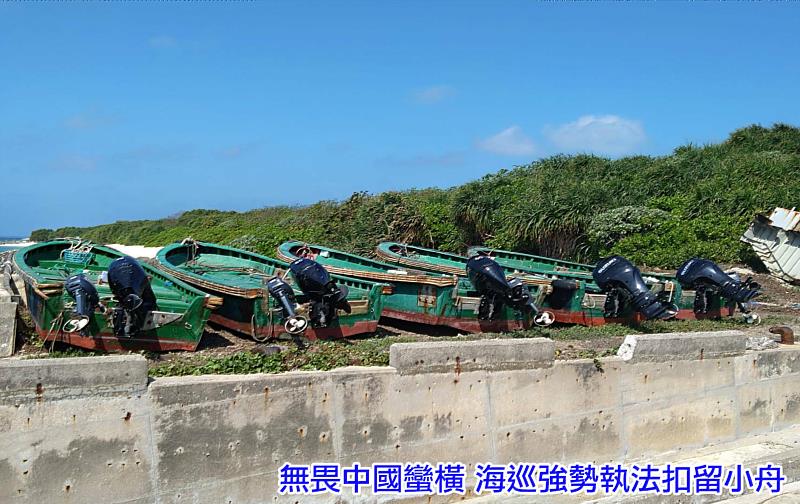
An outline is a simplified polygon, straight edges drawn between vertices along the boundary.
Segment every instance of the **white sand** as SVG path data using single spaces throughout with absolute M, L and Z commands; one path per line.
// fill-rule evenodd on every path
M 4 245 L 7 246 L 17 246 L 21 248 L 26 247 L 35 243 L 37 242 L 35 242 L 30 241 L 25 240 L 21 241 L 14 241 L 0 242 L 0 246 Z
M 136 245 L 107 244 L 107 246 L 115 249 L 127 255 L 137 258 L 154 258 L 156 254 L 162 247 L 148 247 Z

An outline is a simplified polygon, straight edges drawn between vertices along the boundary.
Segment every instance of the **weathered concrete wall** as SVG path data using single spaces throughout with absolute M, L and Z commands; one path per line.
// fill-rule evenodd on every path
M 394 345 L 391 351 L 392 368 L 345 368 L 330 372 L 296 372 L 279 375 L 213 376 L 156 379 L 146 386 L 144 360 L 132 356 L 34 361 L 0 360 L 0 502 L 117 502 L 200 503 L 331 502 L 332 498 L 277 496 L 278 468 L 284 463 L 338 462 L 345 465 L 384 462 L 464 462 L 470 474 L 479 462 L 620 462 L 783 428 L 800 422 L 800 351 L 791 347 L 748 353 L 738 343 L 745 335 L 726 333 L 717 340 L 711 335 L 663 335 L 656 339 L 668 349 L 668 360 L 653 358 L 655 342 L 637 342 L 632 356 L 576 361 L 554 361 L 549 340 L 507 340 L 464 345 Z M 376 502 L 371 496 L 342 496 L 342 502 Z
M 155 481 L 150 401 L 147 395 L 147 364 L 142 356 L 110 356 L 70 359 L 28 360 L 6 359 L 0 361 L 0 502 L 52 503 L 63 502 L 152 502 Z
M 0 259 L 0 357 L 7 357 L 13 355 L 16 338 L 16 316 L 19 297 L 13 290 L 11 284 L 11 276 L 10 269 L 4 264 L 2 256 Z
M 16 326 L 17 302 L 7 302 L 2 300 L 2 291 L 0 291 L 0 357 L 8 357 L 12 355 L 15 349 L 16 335 Z

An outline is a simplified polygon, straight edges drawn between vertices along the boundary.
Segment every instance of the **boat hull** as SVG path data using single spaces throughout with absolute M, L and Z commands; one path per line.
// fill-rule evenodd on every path
M 375 332 L 378 326 L 378 320 L 368 320 L 364 321 L 355 321 L 348 325 L 339 325 L 306 329 L 303 335 L 310 340 L 320 340 L 345 338 Z M 254 329 L 252 325 L 248 323 L 234 320 L 217 314 L 212 314 L 210 321 L 232 331 L 247 335 L 255 335 L 257 339 L 275 339 L 286 332 L 282 324 L 274 324 L 270 326 L 259 326 Z
M 748 243 L 759 258 L 767 268 L 770 274 L 783 281 L 796 285 L 800 285 L 800 234 L 796 228 L 795 230 L 798 212 L 777 208 L 770 217 L 758 215 L 740 239 L 743 242 Z M 781 211 L 786 214 L 790 221 L 781 228 L 781 222 L 774 223 L 771 217 L 777 217 Z
M 563 323 L 589 325 L 601 325 L 605 323 L 637 323 L 644 320 L 641 314 L 628 306 L 618 318 L 604 318 L 602 311 L 604 296 L 592 277 L 592 265 L 564 261 L 508 251 L 490 249 L 483 247 L 470 247 L 472 253 L 488 253 L 511 275 L 516 273 L 536 275 L 569 280 L 580 286 L 567 307 L 554 308 L 547 305 L 547 298 L 542 299 L 542 308 L 552 311 L 556 316 L 556 322 Z M 388 263 L 442 273 L 454 274 L 462 268 L 468 258 L 455 254 L 390 242 L 383 242 L 377 248 L 375 253 Z M 642 274 L 647 278 L 653 292 L 663 294 L 668 302 L 675 303 L 679 310 L 674 319 L 685 320 L 720 318 L 725 313 L 733 317 L 733 311 L 727 309 L 724 299 L 718 296 L 711 299 L 707 314 L 698 314 L 694 312 L 695 292 L 683 289 L 672 274 L 646 272 Z
M 378 278 L 392 286 L 391 293 L 385 296 L 383 317 L 430 325 L 448 326 L 466 332 L 497 332 L 530 328 L 534 326 L 531 317 L 504 305 L 494 320 L 482 320 L 478 318 L 479 295 L 463 273 L 459 276 L 442 272 L 428 272 L 411 269 L 399 271 L 397 266 L 316 245 L 310 245 L 299 242 L 287 242 L 278 247 L 278 256 L 285 260 L 293 260 L 300 256 L 309 257 L 338 272 L 357 277 Z M 581 283 L 576 283 L 577 291 L 558 306 L 550 306 L 543 290 L 537 305 L 554 314 L 556 322 L 566 324 L 599 325 L 604 323 L 602 309 L 591 306 L 582 306 L 584 291 Z M 546 282 L 541 285 L 532 285 L 534 292 L 538 294 Z
M 114 332 L 110 315 L 116 301 L 107 296 L 101 297 L 107 309 L 105 313 L 94 312 L 84 333 L 63 331 L 63 325 L 73 312 L 69 306 L 74 300 L 55 282 L 47 284 L 49 290 L 44 293 L 42 284 L 29 266 L 17 263 L 25 260 L 25 253 L 37 254 L 36 245 L 18 251 L 15 257 L 16 268 L 21 274 L 24 283 L 26 302 L 39 337 L 47 343 L 58 342 L 91 350 L 112 352 L 117 351 L 147 350 L 151 351 L 194 350 L 199 346 L 210 312 L 204 294 L 145 264 L 142 265 L 154 285 L 155 290 L 169 298 L 157 297 L 157 304 L 164 313 L 173 313 L 180 316 L 175 320 L 150 330 L 141 330 L 131 337 L 117 336 Z M 111 260 L 124 255 L 108 247 L 95 246 L 93 250 L 105 260 Z M 56 247 L 70 242 L 51 242 Z M 94 275 L 101 268 L 97 267 L 90 274 Z M 174 292 L 165 287 L 167 281 Z
M 213 323 L 235 332 L 258 340 L 271 339 L 276 339 L 286 334 L 282 319 L 278 320 L 270 319 L 268 310 L 263 310 L 263 298 L 243 298 L 209 290 L 209 294 L 223 298 L 223 302 L 212 314 L 209 320 Z M 338 318 L 331 325 L 324 327 L 308 327 L 303 334 L 309 340 L 344 338 L 377 331 L 379 316 L 369 312 L 355 315 L 350 315 L 340 312 Z M 299 313 L 305 313 L 304 307 L 301 305 Z
M 529 271 L 542 271 L 586 273 L 590 278 L 594 265 L 577 263 L 510 251 L 491 249 L 484 247 L 469 247 L 470 253 L 490 254 L 498 263 L 504 266 Z M 725 308 L 725 299 L 719 296 L 711 300 L 711 306 L 707 313 L 695 314 L 694 309 L 694 291 L 684 291 L 674 275 L 666 273 L 645 271 L 642 276 L 649 278 L 655 278 L 661 286 L 670 283 L 673 290 L 673 301 L 678 305 L 679 311 L 674 318 L 680 320 L 717 319 L 723 317 L 723 312 L 732 317 L 736 311 Z M 632 313 L 632 321 L 637 322 L 644 320 L 640 313 Z
M 161 250 L 156 257 L 160 267 L 188 283 L 222 300 L 210 319 L 213 323 L 240 334 L 260 341 L 277 338 L 287 333 L 282 313 L 273 302 L 264 286 L 265 279 L 280 275 L 290 282 L 292 277 L 286 277 L 287 263 L 250 252 L 220 245 L 198 242 L 194 244 L 172 244 Z M 351 308 L 350 314 L 339 309 L 337 318 L 324 327 L 309 327 L 301 334 L 308 339 L 331 339 L 342 338 L 375 332 L 383 309 L 382 284 L 334 275 L 332 277 L 338 284 L 347 286 L 351 294 L 348 298 Z M 307 316 L 310 306 L 301 291 L 296 290 L 298 315 Z M 231 270 L 246 268 L 250 274 L 232 274 Z M 191 267 L 190 254 L 196 254 L 200 261 Z

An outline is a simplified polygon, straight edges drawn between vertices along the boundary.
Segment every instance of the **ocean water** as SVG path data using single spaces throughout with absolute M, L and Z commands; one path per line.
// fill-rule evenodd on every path
M 8 237 L 0 236 L 0 252 L 10 250 L 14 250 L 20 248 L 20 245 L 12 243 L 7 243 L 17 241 L 25 239 L 23 237 Z

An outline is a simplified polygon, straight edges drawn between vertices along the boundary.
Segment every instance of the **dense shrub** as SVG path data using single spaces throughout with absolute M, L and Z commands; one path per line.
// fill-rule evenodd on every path
M 800 201 L 800 129 L 779 123 L 771 128 L 752 126 L 735 131 L 724 143 L 703 146 L 689 145 L 678 147 L 671 155 L 659 157 L 635 156 L 614 160 L 589 155 L 555 156 L 509 170 L 503 170 L 458 187 L 369 194 L 359 191 L 343 202 L 324 201 L 305 207 L 272 207 L 241 213 L 199 209 L 165 219 L 150 221 L 122 221 L 102 226 L 35 230 L 30 237 L 38 241 L 58 236 L 80 236 L 100 242 L 160 246 L 190 236 L 202 240 L 231 244 L 273 256 L 276 245 L 289 238 L 324 244 L 362 254 L 370 254 L 379 240 L 404 241 L 449 251 L 463 251 L 468 244 L 481 244 L 577 260 L 593 260 L 608 253 L 619 253 L 647 266 L 674 267 L 689 256 L 700 255 L 722 262 L 749 262 L 754 255 L 738 240 L 755 213 L 767 211 L 776 206 L 793 207 Z

